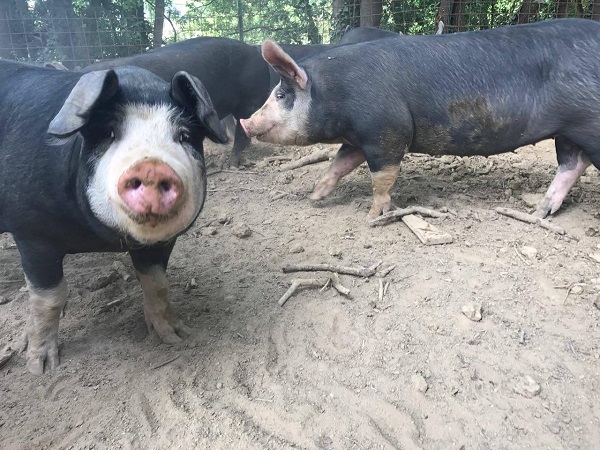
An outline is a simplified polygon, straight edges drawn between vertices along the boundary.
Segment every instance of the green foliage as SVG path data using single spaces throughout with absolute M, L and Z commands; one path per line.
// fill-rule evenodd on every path
M 301 44 L 312 43 L 322 43 L 329 30 L 330 0 L 257 0 L 253 1 L 233 0 L 210 0 L 205 2 L 195 1 L 187 1 L 188 10 L 181 18 L 182 35 L 186 37 L 205 35 L 214 35 L 240 39 L 250 43 L 257 43 L 268 37 L 280 42 Z
M 154 17 L 154 0 L 12 0 L 19 8 L 7 6 L 6 0 L 0 0 L 0 13 L 13 17 L 5 23 L 4 33 L 0 25 L 0 56 L 37 61 L 61 60 L 71 67 L 88 64 L 94 60 L 126 56 L 146 51 L 152 47 L 152 29 Z M 283 43 L 310 44 L 336 42 L 346 28 L 360 25 L 360 0 L 188 0 L 186 8 L 180 10 L 174 7 L 171 0 L 167 0 L 165 6 L 164 39 L 167 43 L 197 36 L 222 36 L 242 40 L 248 43 L 259 43 L 267 37 Z M 451 5 L 450 17 L 445 26 L 445 32 L 490 28 L 520 22 L 536 21 L 554 17 L 561 11 L 571 16 L 590 17 L 593 0 L 540 0 L 532 3 L 532 9 L 522 7 L 522 0 L 461 0 L 462 10 L 458 2 Z M 380 27 L 405 34 L 433 34 L 436 29 L 435 19 L 440 7 L 440 0 L 384 0 Z M 334 3 L 339 13 L 333 17 Z

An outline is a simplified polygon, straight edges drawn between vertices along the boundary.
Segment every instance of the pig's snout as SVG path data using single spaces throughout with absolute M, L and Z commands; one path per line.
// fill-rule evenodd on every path
M 150 216 L 169 216 L 178 208 L 184 195 L 184 188 L 182 180 L 168 164 L 155 160 L 147 160 L 138 163 L 129 168 L 120 178 L 118 182 L 118 193 L 125 204 L 135 216 L 146 216 L 150 220 Z
M 246 122 L 250 119 L 240 119 L 239 122 L 243 129 L 247 137 L 251 138 L 252 137 L 253 137 L 251 132 L 249 128 L 248 127 L 248 123 Z

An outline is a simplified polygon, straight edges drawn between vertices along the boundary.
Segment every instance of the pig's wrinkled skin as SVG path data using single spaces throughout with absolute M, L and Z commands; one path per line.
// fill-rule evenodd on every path
M 178 318 L 168 299 L 167 264 L 177 236 L 189 228 L 202 209 L 206 193 L 203 141 L 205 136 L 219 143 L 227 140 L 203 83 L 184 72 L 176 73 L 170 84 L 141 68 L 127 66 L 85 74 L 34 67 L 0 60 L 0 232 L 12 233 L 19 251 L 30 296 L 30 314 L 23 341 L 27 349 L 27 368 L 36 375 L 59 365 L 58 334 L 60 313 L 67 299 L 68 289 L 63 276 L 63 258 L 68 254 L 87 252 L 129 251 L 144 294 L 144 311 L 147 322 L 167 344 L 178 342 L 191 331 Z
M 315 188 L 312 198 L 319 199 L 331 193 L 340 179 L 366 160 L 372 176 L 374 200 L 368 216 L 374 217 L 393 208 L 390 192 L 396 180 L 401 161 L 406 151 L 436 155 L 494 155 L 554 137 L 559 169 L 535 214 L 543 217 L 558 210 L 570 189 L 590 164 L 600 167 L 600 24 L 589 20 L 561 19 L 532 24 L 439 36 L 405 36 L 336 47 L 297 63 L 271 41 L 265 41 L 262 48 L 263 57 L 281 76 L 281 81 L 262 108 L 242 124 L 247 134 L 268 142 L 299 145 L 339 141 L 344 142 L 328 172 Z

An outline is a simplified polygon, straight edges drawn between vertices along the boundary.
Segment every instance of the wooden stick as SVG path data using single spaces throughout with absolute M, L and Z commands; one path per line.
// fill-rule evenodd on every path
M 263 161 L 268 162 L 266 163 L 277 161 L 288 161 L 292 160 L 292 157 L 290 156 L 271 156 L 263 159 Z
M 439 218 L 444 217 L 448 215 L 447 213 L 442 213 L 426 208 L 419 206 L 413 206 L 405 208 L 393 210 L 386 213 L 376 218 L 369 221 L 369 225 L 373 227 L 376 226 L 386 225 L 392 222 L 399 220 L 404 216 L 414 214 L 416 213 L 425 216 Z
M 535 224 L 543 228 L 547 229 L 560 235 L 565 235 L 566 231 L 562 228 L 554 224 L 547 220 L 525 213 L 516 210 L 500 207 L 495 208 L 495 210 L 498 214 L 504 215 L 526 223 Z
M 350 290 L 342 285 L 340 280 L 339 277 L 338 273 L 333 272 L 330 279 L 331 281 L 332 287 L 338 291 L 341 294 L 345 296 L 349 296 L 350 294 Z
M 299 279 L 293 280 L 291 285 L 287 292 L 282 296 L 278 302 L 279 306 L 283 306 L 295 292 L 298 288 L 303 287 L 321 287 L 327 283 L 328 279 L 321 278 L 323 279 Z
M 180 356 L 181 355 L 178 355 L 168 360 L 158 364 L 152 367 L 152 371 L 153 370 L 160 368 L 169 364 L 177 360 Z
M 322 271 L 335 272 L 339 274 L 343 274 L 367 278 L 375 274 L 376 270 L 383 262 L 379 261 L 368 268 L 357 268 L 327 264 L 305 264 L 289 265 L 282 268 L 283 272 L 287 273 L 305 271 Z
M 329 150 L 321 150 L 299 159 L 286 164 L 280 166 L 280 171 L 284 171 L 296 169 L 304 166 L 321 162 L 326 161 L 333 157 L 333 153 Z
M 241 170 L 223 169 L 222 168 L 221 172 L 227 173 L 240 174 L 253 175 L 257 175 L 260 173 L 256 171 Z
M 396 265 L 392 265 L 388 267 L 380 270 L 375 274 L 377 277 L 384 278 L 392 271 L 396 268 Z

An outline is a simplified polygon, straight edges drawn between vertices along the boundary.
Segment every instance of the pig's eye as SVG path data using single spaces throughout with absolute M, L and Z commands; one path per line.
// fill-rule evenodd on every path
M 284 99 L 285 97 L 285 93 L 281 91 L 278 91 L 276 94 L 276 99 L 281 100 L 279 99 Z
M 107 131 L 107 138 L 112 141 L 114 141 L 115 137 L 115 133 L 113 129 L 112 128 Z
M 181 143 L 186 143 L 190 142 L 190 135 L 188 131 L 183 130 L 180 132 L 179 141 Z

